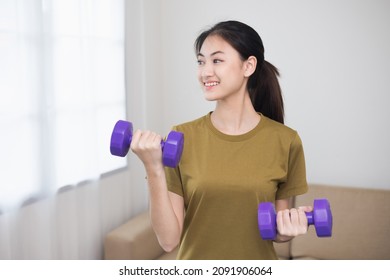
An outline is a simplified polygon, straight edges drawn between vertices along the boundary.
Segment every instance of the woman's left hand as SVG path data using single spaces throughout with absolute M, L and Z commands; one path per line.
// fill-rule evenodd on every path
M 277 241 L 281 242 L 288 241 L 296 236 L 306 234 L 308 229 L 308 223 L 307 218 L 305 212 L 309 212 L 313 210 L 311 206 L 302 206 L 298 208 L 287 209 L 278 211 L 277 216 L 277 233 L 278 231 Z

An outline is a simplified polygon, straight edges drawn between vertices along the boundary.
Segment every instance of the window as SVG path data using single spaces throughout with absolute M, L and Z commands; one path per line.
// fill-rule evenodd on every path
M 127 165 L 125 159 L 111 156 L 109 152 L 110 135 L 116 120 L 125 118 L 124 39 L 124 0 L 0 0 L 0 143 L 1 167 L 0 208 L 13 206 L 33 195 L 55 191 L 63 186 L 98 177 L 101 174 Z

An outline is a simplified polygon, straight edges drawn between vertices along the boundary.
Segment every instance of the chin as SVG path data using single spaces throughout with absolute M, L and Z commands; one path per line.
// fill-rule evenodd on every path
M 207 101 L 211 101 L 209 102 L 213 101 L 217 101 L 218 99 L 219 98 L 215 98 L 205 97 L 206 102 Z
M 215 93 L 209 92 L 204 92 L 204 98 L 208 101 L 215 101 L 219 99 L 219 98 Z

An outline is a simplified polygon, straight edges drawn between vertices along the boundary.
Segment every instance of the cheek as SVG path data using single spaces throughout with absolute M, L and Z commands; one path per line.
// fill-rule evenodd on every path
M 198 69 L 196 75 L 197 73 L 197 78 L 200 83 L 202 83 L 202 73 L 200 69 Z
M 227 84 L 231 89 L 232 90 L 238 90 L 244 86 L 245 80 L 243 76 L 240 72 L 234 72 L 233 74 L 233 71 L 229 73 L 227 73 L 226 80 L 225 78 Z

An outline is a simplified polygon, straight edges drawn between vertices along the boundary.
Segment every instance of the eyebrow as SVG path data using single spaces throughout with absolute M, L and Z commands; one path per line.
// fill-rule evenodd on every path
M 212 55 L 209 56 L 213 56 L 217 54 L 224 54 L 224 52 L 220 51 L 216 51 L 210 54 Z M 197 55 L 198 56 L 206 57 L 201 53 L 199 52 Z

